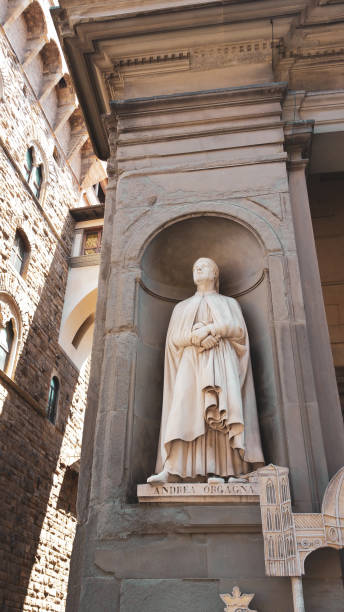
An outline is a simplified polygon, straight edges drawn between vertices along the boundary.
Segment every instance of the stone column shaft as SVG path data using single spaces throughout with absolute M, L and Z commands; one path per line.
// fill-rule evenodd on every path
M 293 598 L 293 604 L 294 612 L 305 612 L 305 608 L 303 592 L 302 578 L 298 576 L 294 576 L 296 577 L 291 577 L 291 581 Z

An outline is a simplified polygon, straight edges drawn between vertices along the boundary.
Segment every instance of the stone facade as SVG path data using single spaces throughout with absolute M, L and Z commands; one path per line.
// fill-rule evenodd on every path
M 14 328 L 14 338 L 10 351 L 10 358 L 0 370 L 0 443 L 1 447 L 0 518 L 1 559 L 0 564 L 0 608 L 4 611 L 64 611 L 70 559 L 76 523 L 76 498 L 81 441 L 89 372 L 89 358 L 77 364 L 74 355 L 67 354 L 58 343 L 74 235 L 75 221 L 68 211 L 89 203 L 100 205 L 91 187 L 105 176 L 103 165 L 90 153 L 88 136 L 49 13 L 49 1 L 16 3 L 2 2 L 0 9 L 0 115 L 0 297 L 1 325 L 11 321 Z M 55 376 L 59 385 L 55 418 L 48 420 L 47 415 L 50 382 Z M 25 264 L 19 272 L 14 260 L 14 246 L 18 233 L 25 244 Z M 28 151 L 31 147 L 33 168 L 29 168 Z M 39 166 L 42 180 L 34 173 Z
M 218 594 L 231 592 L 238 583 L 243 593 L 255 593 L 255 607 L 266 612 L 289 612 L 300 598 L 300 580 L 293 582 L 293 594 L 283 558 L 273 576 L 266 575 L 261 521 L 255 503 L 216 504 L 203 495 L 196 503 L 145 500 L 140 487 L 140 502 L 135 492 L 153 472 L 161 415 L 163 358 L 166 331 L 173 305 L 193 293 L 190 269 L 198 256 L 212 257 L 220 266 L 223 293 L 239 300 L 248 328 L 261 432 L 266 461 L 289 470 L 291 486 L 282 504 L 286 515 L 318 512 L 329 479 L 344 464 L 344 434 L 325 310 L 311 215 L 312 186 L 322 175 L 343 171 L 343 163 L 324 146 L 342 147 L 344 114 L 342 87 L 344 3 L 324 0 L 258 0 L 245 2 L 226 0 L 156 0 L 91 3 L 84 0 L 63 0 L 55 18 L 97 153 L 108 159 L 109 185 L 107 195 L 96 326 L 89 399 L 85 419 L 85 445 L 82 452 L 78 506 L 78 524 L 67 604 L 67 610 L 111 612 L 223 610 Z M 322 549 L 309 556 L 304 580 L 306 609 L 341 611 L 343 595 L 339 551 Z M 292 546 L 292 532 L 278 533 Z M 291 562 L 290 575 L 298 570 Z M 107 123 L 100 117 L 108 112 Z

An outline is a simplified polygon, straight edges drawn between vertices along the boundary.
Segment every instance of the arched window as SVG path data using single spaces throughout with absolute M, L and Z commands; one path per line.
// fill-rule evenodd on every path
M 26 152 L 25 163 L 24 165 L 25 169 L 25 177 L 28 182 L 30 178 L 32 171 L 34 163 L 34 149 L 32 145 Z
M 25 178 L 29 185 L 35 196 L 39 199 L 41 192 L 43 181 L 43 164 L 40 158 L 39 154 L 37 150 L 33 145 L 27 151 L 24 165 L 25 173 Z
M 59 391 L 59 382 L 57 377 L 53 376 L 50 383 L 48 402 L 47 409 L 47 416 L 50 422 L 54 424 L 56 419 L 57 407 Z
M 11 376 L 15 368 L 16 361 L 21 334 L 21 321 L 15 304 L 13 300 L 8 294 L 1 292 L 0 295 L 0 369 L 5 372 L 8 376 Z
M 14 338 L 14 334 L 13 325 L 10 319 L 2 328 L 0 325 L 0 369 L 6 372 L 9 362 Z
M 267 503 L 270 504 L 276 504 L 276 496 L 275 489 L 274 485 L 271 480 L 269 480 L 266 486 L 266 495 Z
M 33 174 L 32 187 L 34 193 L 37 198 L 39 199 L 40 194 L 43 181 L 43 166 L 44 165 L 40 164 L 39 165 L 35 167 L 35 170 Z
M 268 508 L 267 513 L 267 529 L 268 531 L 272 531 L 272 522 L 270 510 Z
M 282 484 L 282 502 L 286 501 L 289 499 L 288 490 L 288 486 L 286 481 L 283 477 Z
M 25 270 L 29 254 L 29 249 L 27 241 L 24 237 L 20 230 L 17 229 L 14 241 L 11 254 L 11 263 L 18 273 L 18 274 L 22 275 Z

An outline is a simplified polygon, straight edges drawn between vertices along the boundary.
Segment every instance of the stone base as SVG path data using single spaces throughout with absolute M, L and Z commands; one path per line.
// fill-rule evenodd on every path
M 212 503 L 259 503 L 259 484 L 256 482 L 249 482 L 245 483 L 219 483 L 215 484 L 205 483 L 167 483 L 163 485 L 155 485 L 145 484 L 137 486 L 137 495 L 140 502 L 179 503 L 195 503 L 199 504 Z

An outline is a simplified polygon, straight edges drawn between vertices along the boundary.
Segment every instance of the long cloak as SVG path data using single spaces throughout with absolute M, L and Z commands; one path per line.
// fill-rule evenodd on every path
M 190 442 L 204 435 L 209 428 L 224 431 L 228 435 L 232 449 L 237 449 L 242 460 L 251 464 L 263 464 L 264 460 L 261 445 L 253 380 L 250 360 L 248 335 L 244 319 L 239 305 L 236 300 L 211 292 L 204 295 L 197 292 L 194 296 L 176 305 L 173 311 L 167 334 L 165 352 L 164 389 L 162 415 L 156 472 L 161 472 L 170 453 L 173 441 L 178 440 Z M 202 352 L 191 344 L 191 335 L 197 312 L 202 299 L 206 300 L 216 332 L 221 338 L 218 347 Z M 217 397 L 217 406 L 214 406 L 214 390 Z

